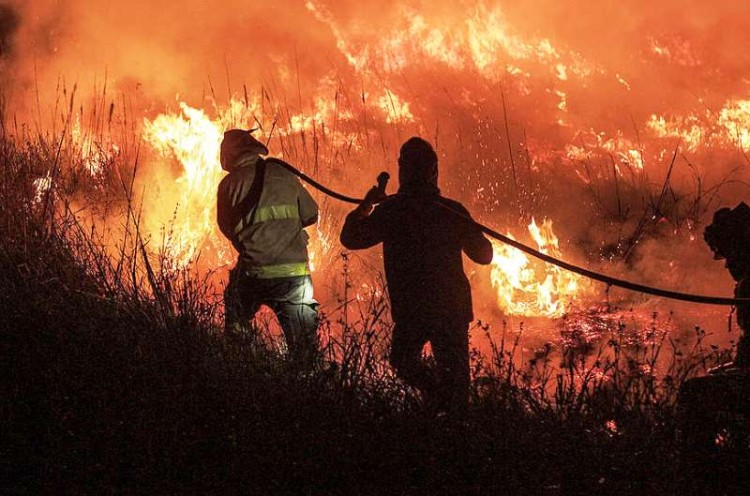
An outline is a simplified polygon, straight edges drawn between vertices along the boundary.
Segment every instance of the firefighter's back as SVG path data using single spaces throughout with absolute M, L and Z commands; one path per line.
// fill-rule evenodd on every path
M 443 320 L 449 318 L 467 322 L 472 319 L 472 305 L 470 287 L 463 269 L 462 251 L 466 236 L 466 221 L 440 206 L 438 202 L 446 204 L 455 210 L 465 210 L 459 203 L 440 197 L 416 197 L 405 195 L 397 195 L 381 206 L 387 220 L 383 234 L 384 263 L 394 319 Z

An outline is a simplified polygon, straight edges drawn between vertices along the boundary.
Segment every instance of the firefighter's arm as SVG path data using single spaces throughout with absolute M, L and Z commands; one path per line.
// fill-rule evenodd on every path
M 477 228 L 465 243 L 464 246 L 464 251 L 471 260 L 482 265 L 487 265 L 491 263 L 493 258 L 493 251 L 491 243 Z
M 493 251 L 491 243 L 483 234 L 479 228 L 475 224 L 466 222 L 463 237 L 463 243 L 462 248 L 469 258 L 477 264 L 486 265 L 491 263 L 493 256 Z M 462 214 L 473 221 L 468 211 L 461 205 Z
M 363 249 L 371 247 L 383 241 L 383 231 L 385 223 L 385 208 L 374 208 L 374 205 L 380 203 L 386 199 L 386 187 L 390 177 L 388 173 L 382 172 L 377 179 L 378 184 L 370 189 L 358 207 L 347 216 L 340 237 L 342 245 L 349 249 Z
M 236 226 L 236 219 L 234 218 L 233 209 L 231 204 L 226 182 L 222 181 L 219 185 L 217 195 L 217 223 L 222 234 L 229 240 L 234 242 L 235 235 L 234 230 Z
M 319 212 L 318 205 L 306 189 L 300 184 L 299 185 L 298 206 L 302 227 L 307 227 L 316 223 L 318 219 Z
M 372 211 L 372 205 L 366 205 L 358 207 L 347 215 L 340 237 L 340 241 L 345 248 L 355 250 L 369 248 L 383 241 L 383 208 L 379 207 Z

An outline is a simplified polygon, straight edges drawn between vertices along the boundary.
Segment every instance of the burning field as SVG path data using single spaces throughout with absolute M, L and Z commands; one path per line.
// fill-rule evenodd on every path
M 431 141 L 439 156 L 441 192 L 465 204 L 476 220 L 546 254 L 615 277 L 682 292 L 730 296 L 734 283 L 704 243 L 702 234 L 715 209 L 747 199 L 750 182 L 750 7 L 740 2 L 597 2 L 534 0 L 520 2 L 479 0 L 452 2 L 381 1 L 183 2 L 163 5 L 142 1 L 0 1 L 0 105 L 3 147 L 14 151 L 5 168 L 23 171 L 23 180 L 6 181 L 3 193 L 20 192 L 1 212 L 9 223 L 15 212 L 48 213 L 76 231 L 106 288 L 128 286 L 127 302 L 149 299 L 181 316 L 180 294 L 203 311 L 194 318 L 210 327 L 221 322 L 221 292 L 236 255 L 216 226 L 216 191 L 223 174 L 217 157 L 224 130 L 249 127 L 278 156 L 334 190 L 361 197 L 382 170 L 396 177 L 399 146 L 412 135 Z M 558 394 L 548 405 L 566 403 L 548 368 L 568 369 L 578 392 L 613 384 L 622 343 L 641 348 L 640 376 L 672 377 L 674 354 L 696 336 L 717 355 L 737 340 L 739 330 L 727 308 L 674 302 L 608 287 L 530 257 L 493 240 L 494 259 L 487 268 L 465 263 L 472 287 L 476 319 L 471 343 L 516 373 L 512 389 L 531 385 L 530 376 L 547 378 L 532 385 L 538 394 Z M 346 253 L 337 238 L 349 207 L 310 188 L 321 209 L 320 221 L 309 233 L 313 281 L 326 318 L 325 331 L 337 362 L 366 370 L 354 330 L 369 327 L 389 330 L 380 252 Z M 614 411 L 595 419 L 607 439 L 620 437 Z M 583 354 L 580 373 L 572 373 L 570 350 Z M 487 391 L 511 394 L 487 378 Z M 505 346 L 515 341 L 516 355 L 508 363 Z M 389 367 L 380 364 L 377 373 L 390 378 Z M 675 385 L 664 401 L 673 405 Z M 638 405 L 649 403 L 645 389 Z M 683 370 L 683 379 L 699 369 Z
M 567 260 L 647 283 L 692 291 L 728 294 L 732 284 L 701 243 L 702 227 L 717 206 L 735 204 L 745 193 L 750 103 L 742 49 L 744 30 L 732 28 L 743 12 L 732 3 L 705 7 L 640 9 L 610 3 L 570 20 L 569 9 L 532 1 L 522 7 L 493 2 L 473 2 L 445 7 L 392 2 L 374 20 L 371 7 L 310 1 L 270 7 L 229 4 L 217 11 L 168 7 L 151 13 L 149 3 L 95 5 L 80 0 L 64 7 L 52 2 L 6 5 L 4 43 L 5 135 L 19 141 L 58 137 L 66 171 L 92 191 L 93 199 L 123 200 L 122 188 L 112 183 L 114 172 L 131 174 L 138 163 L 132 198 L 143 207 L 142 223 L 153 251 L 167 250 L 174 265 L 215 271 L 219 282 L 234 256 L 215 226 L 215 190 L 222 173 L 216 162 L 222 132 L 229 127 L 253 127 L 275 154 L 336 189 L 361 195 L 382 169 L 394 173 L 397 149 L 408 136 L 420 135 L 434 143 L 440 156 L 442 193 L 465 202 L 478 220 Z M 477 273 L 473 281 L 486 319 L 509 317 L 558 317 L 572 309 L 598 305 L 607 298 L 603 289 L 498 244 L 491 273 Z M 337 235 L 346 207 L 318 195 L 324 211 L 310 244 L 318 287 L 325 294 L 328 281 L 339 272 Z M 639 296 L 616 292 L 608 300 L 628 306 L 645 303 Z M 62 187 L 40 166 L 38 190 Z M 110 212 L 103 222 L 117 223 L 117 212 Z

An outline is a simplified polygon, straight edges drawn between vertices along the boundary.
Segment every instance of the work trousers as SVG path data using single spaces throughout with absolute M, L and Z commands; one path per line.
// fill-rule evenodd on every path
M 460 322 L 414 322 L 398 321 L 394 327 L 390 360 L 396 372 L 406 383 L 420 391 L 430 405 L 441 411 L 458 416 L 464 415 L 468 403 L 469 383 L 468 324 Z M 435 363 L 434 367 L 427 363 L 422 356 L 424 345 L 430 343 Z
M 280 278 L 264 279 L 254 277 L 240 267 L 230 270 L 229 282 L 225 290 L 225 331 L 229 334 L 248 334 L 253 332 L 250 323 L 262 304 L 271 308 L 277 316 L 287 344 L 288 358 L 295 364 L 305 368 L 313 367 L 319 358 L 318 339 L 317 331 L 318 325 L 317 301 L 313 297 L 312 281 L 310 275 Z

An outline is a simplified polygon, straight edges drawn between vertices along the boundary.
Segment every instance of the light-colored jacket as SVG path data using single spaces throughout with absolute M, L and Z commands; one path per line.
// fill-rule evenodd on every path
M 267 279 L 308 275 L 309 271 L 307 246 L 308 236 L 304 228 L 315 223 L 318 217 L 318 206 L 296 177 L 270 159 L 266 160 L 256 154 L 246 154 L 237 158 L 229 169 L 230 173 L 222 180 L 218 188 L 217 219 L 221 231 L 232 243 L 238 253 L 238 264 L 255 277 Z M 264 167 L 262 188 L 256 205 L 248 205 L 248 199 L 256 173 Z

